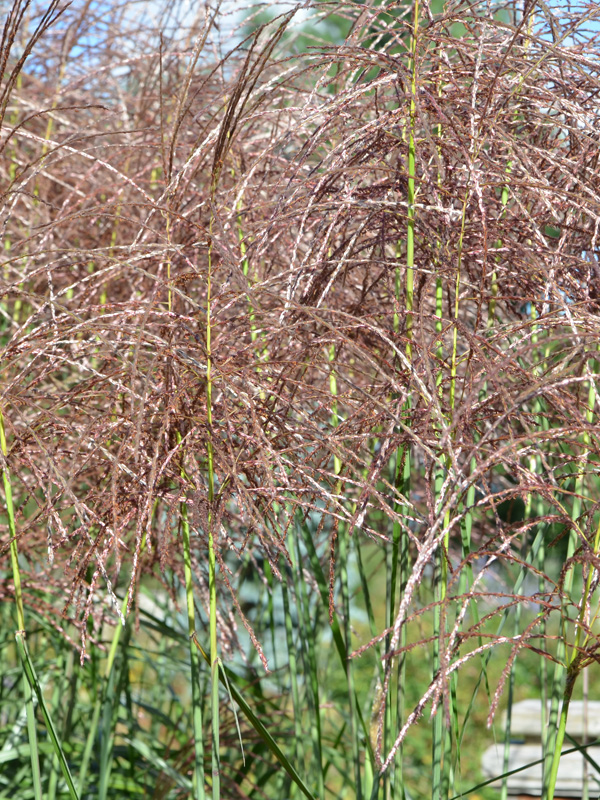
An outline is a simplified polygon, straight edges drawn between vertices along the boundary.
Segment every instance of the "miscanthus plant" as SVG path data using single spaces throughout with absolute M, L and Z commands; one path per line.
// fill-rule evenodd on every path
M 597 386 L 600 304 L 599 13 L 596 3 L 305 3 L 267 19 L 262 8 L 232 9 L 228 4 L 5 2 L 0 65 L 1 178 L 0 429 L 4 505 L 0 514 L 1 673 L 0 796 L 17 797 L 451 798 L 481 792 L 478 761 L 494 717 L 498 741 L 511 739 L 497 710 L 530 691 L 548 702 L 543 797 L 552 799 L 570 699 L 598 658 L 599 457 Z

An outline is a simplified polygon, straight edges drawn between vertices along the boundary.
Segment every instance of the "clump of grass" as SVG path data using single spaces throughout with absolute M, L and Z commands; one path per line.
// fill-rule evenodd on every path
M 598 57 L 597 8 L 444 3 L 398 6 L 315 2 L 299 22 L 292 7 L 272 20 L 237 18 L 224 7 L 189 12 L 170 2 L 137 15 L 128 3 L 43 5 L 15 0 L 4 27 L 1 61 L 3 282 L 0 397 L 5 515 L 0 517 L 1 597 L 12 601 L 16 617 L 5 629 L 28 630 L 25 673 L 41 677 L 7 687 L 2 790 L 124 796 L 150 784 L 158 796 L 455 796 L 477 785 L 477 753 L 468 754 L 468 733 L 486 703 L 491 724 L 506 687 L 519 694 L 519 664 L 537 660 L 542 691 L 547 693 L 546 660 L 556 663 L 550 718 L 546 796 L 552 797 L 569 699 L 581 672 L 595 661 L 598 545 L 597 328 L 598 302 L 597 123 Z M 1 650 L 7 676 L 18 662 L 7 639 Z M 26 693 L 28 735 L 20 719 L 21 690 Z M 435 714 L 427 732 L 420 718 L 428 707 Z M 414 766 L 433 759 L 430 779 Z M 48 647 L 63 653 L 53 670 Z

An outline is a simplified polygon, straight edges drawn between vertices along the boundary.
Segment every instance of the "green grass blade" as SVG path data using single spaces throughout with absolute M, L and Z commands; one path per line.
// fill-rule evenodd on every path
M 23 633 L 19 631 L 16 636 L 16 640 L 19 653 L 27 680 L 38 701 L 38 705 L 41 710 L 49 737 L 59 762 L 60 767 L 68 788 L 70 796 L 74 800 L 78 800 L 79 796 L 75 788 L 68 764 L 66 759 L 44 698 L 43 693 L 30 658 Z
M 297 764 L 304 764 L 304 739 L 302 727 L 302 715 L 303 709 L 300 702 L 299 685 L 298 650 L 294 642 L 293 631 L 293 623 L 290 606 L 289 594 L 287 584 L 284 579 L 281 586 L 284 614 L 284 620 L 292 696 L 292 702 L 294 713 L 294 723 L 296 758 Z
M 176 770 L 164 759 L 159 756 L 146 744 L 138 738 L 126 738 L 125 740 L 146 762 L 157 770 L 165 774 L 172 779 L 175 784 L 182 789 L 188 792 L 193 792 L 193 782 Z
M 314 800 L 315 796 L 309 789 L 287 757 L 264 725 L 254 712 L 234 683 L 233 676 L 230 672 L 228 683 L 233 698 L 244 715 L 265 744 L 290 777 L 308 800 Z M 199 642 L 195 632 L 191 639 L 208 665 L 210 663 L 210 658 Z M 220 680 L 224 682 L 224 678 L 220 671 L 226 668 L 221 664 L 219 674 Z

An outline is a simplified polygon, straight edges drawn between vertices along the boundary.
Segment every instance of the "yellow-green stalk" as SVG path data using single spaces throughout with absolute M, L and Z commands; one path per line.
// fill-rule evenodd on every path
M 204 759 L 202 701 L 200 690 L 200 658 L 198 650 L 194 645 L 193 639 L 196 632 L 194 595 L 193 588 L 193 574 L 191 558 L 190 530 L 186 502 L 181 503 L 181 523 L 183 546 L 185 587 L 190 656 L 192 692 L 192 728 L 194 732 L 194 767 L 193 780 L 194 800 L 204 800 L 205 796 L 204 780 Z
M 563 615 L 563 643 L 562 650 L 567 652 L 566 678 L 562 699 L 562 705 L 556 737 L 552 745 L 552 759 L 548 773 L 545 800 L 553 800 L 566 729 L 569 707 L 574 687 L 579 674 L 587 666 L 585 649 L 591 635 L 585 633 L 586 614 L 592 591 L 592 581 L 595 570 L 589 563 L 586 580 L 580 601 L 580 610 L 575 629 L 575 638 L 570 655 L 566 646 L 566 631 L 567 623 Z M 585 450 L 581 459 L 582 465 L 577 479 L 572 518 L 574 522 L 579 518 L 583 488 L 583 466 L 587 459 L 590 443 L 590 434 L 586 431 L 583 435 Z M 590 371 L 586 417 L 586 422 L 591 426 L 593 422 L 596 397 L 594 378 Z M 597 558 L 600 552 L 600 519 L 597 525 L 592 548 L 593 555 Z M 573 582 L 574 568 L 570 568 L 565 579 L 565 591 L 570 592 Z
M 17 638 L 25 636 L 25 619 L 20 570 L 18 558 L 18 546 L 15 513 L 12 492 L 12 483 L 7 461 L 8 453 L 3 410 L 0 406 L 0 447 L 2 458 L 2 474 L 9 528 L 10 544 L 10 555 L 13 577 L 17 623 Z M 24 670 L 22 678 L 23 691 L 26 707 L 27 726 L 31 757 L 32 778 L 34 789 L 35 800 L 42 800 L 41 777 L 38 750 L 35 713 L 32 690 Z
M 418 32 L 420 21 L 420 0 L 415 0 L 413 11 L 413 27 L 409 48 L 409 69 L 411 76 L 411 89 L 408 120 L 407 190 L 407 217 L 404 296 L 406 345 L 405 350 L 408 362 L 412 362 L 413 353 L 414 311 L 415 228 L 416 170 L 416 109 Z M 395 520 L 392 529 L 392 549 L 388 583 L 387 624 L 391 625 L 396 613 L 397 598 L 396 594 L 398 579 L 400 595 L 408 578 L 408 537 L 404 534 L 401 523 Z M 402 723 L 405 679 L 405 657 L 401 656 L 388 666 L 388 671 L 396 668 L 396 703 L 392 704 L 391 697 L 384 714 L 383 745 L 388 749 L 387 740 Z M 406 444 L 396 450 L 394 485 L 397 493 L 405 499 L 409 492 L 411 468 L 410 445 Z M 386 780 L 384 795 L 388 800 L 393 796 L 404 798 L 403 761 L 403 748 L 399 747 L 394 760 L 393 787 L 390 780 Z M 400 265 L 401 248 L 399 242 L 396 253 L 398 261 L 395 284 L 396 305 L 400 306 L 401 296 Z M 405 503 L 395 501 L 393 510 L 404 519 L 408 513 Z M 399 333 L 400 325 L 399 314 L 394 313 L 394 330 Z M 406 632 L 404 627 L 401 632 L 400 647 L 406 644 Z M 403 404 L 403 412 L 410 411 L 410 398 Z
M 212 776 L 212 792 L 213 800 L 220 798 L 220 749 L 219 690 L 219 661 L 217 645 L 217 611 L 216 578 L 215 524 L 214 515 L 215 484 L 213 438 L 212 389 L 213 384 L 212 365 L 212 265 L 213 219 L 211 218 L 209 230 L 209 240 L 207 280 L 206 321 L 206 352 L 207 364 L 206 381 L 207 437 L 208 507 L 207 522 L 209 573 L 209 630 L 211 673 Z M 212 193 L 214 199 L 218 177 L 218 171 L 214 178 Z
M 361 800 L 363 796 L 360 763 L 360 740 L 357 719 L 356 696 L 354 676 L 354 664 L 350 657 L 352 649 L 351 643 L 350 591 L 348 577 L 348 560 L 349 556 L 348 537 L 348 527 L 345 523 L 340 521 L 338 529 L 340 571 L 342 600 L 344 612 L 344 629 L 346 653 L 346 660 L 345 665 L 350 711 L 350 721 L 352 749 L 355 777 L 355 793 L 357 800 Z M 329 350 L 330 369 L 329 373 L 330 391 L 332 399 L 331 408 L 331 423 L 334 428 L 339 425 L 338 404 L 338 389 L 335 368 L 335 345 L 331 344 Z M 338 456 L 334 454 L 334 472 L 337 477 L 341 474 L 342 463 Z M 341 496 L 342 490 L 342 481 L 338 478 L 335 492 L 336 496 Z

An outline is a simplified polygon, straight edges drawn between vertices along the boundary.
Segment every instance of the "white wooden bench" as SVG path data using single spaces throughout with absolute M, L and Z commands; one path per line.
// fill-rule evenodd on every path
M 507 772 L 539 760 L 542 756 L 541 733 L 541 700 L 526 700 L 514 705 L 512 711 L 511 738 Z M 587 772 L 588 798 L 600 798 L 600 773 L 576 751 L 562 756 L 556 785 L 555 798 L 583 798 L 584 776 Z M 536 764 L 508 777 L 508 794 L 512 796 L 542 798 L 542 764 Z M 487 779 L 505 773 L 504 762 L 504 741 L 500 741 L 486 750 L 482 758 L 482 771 Z M 566 732 L 580 744 L 584 739 L 584 704 L 580 701 L 571 701 Z M 600 702 L 587 702 L 587 742 L 600 739 Z M 588 755 L 600 765 L 600 745 L 587 748 Z M 571 750 L 573 745 L 566 736 L 563 750 Z M 491 784 L 495 788 L 501 788 L 502 780 Z

